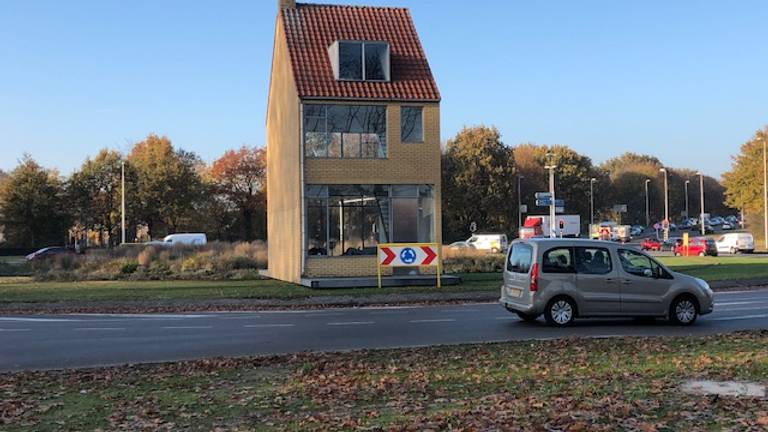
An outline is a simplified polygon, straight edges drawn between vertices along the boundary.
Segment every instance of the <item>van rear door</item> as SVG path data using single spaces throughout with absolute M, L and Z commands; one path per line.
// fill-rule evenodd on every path
M 512 244 L 508 253 L 504 275 L 504 296 L 513 303 L 524 305 L 531 305 L 533 301 L 530 289 L 530 275 L 533 262 L 533 258 L 534 250 L 532 245 L 522 242 L 516 242 Z

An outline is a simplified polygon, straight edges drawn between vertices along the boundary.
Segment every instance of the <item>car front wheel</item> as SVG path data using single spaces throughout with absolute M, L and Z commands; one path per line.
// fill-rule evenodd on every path
M 675 299 L 671 305 L 670 310 L 670 320 L 674 323 L 680 325 L 692 325 L 696 320 L 699 313 L 697 303 L 690 296 L 682 296 Z
M 576 308 L 573 301 L 564 297 L 559 297 L 554 299 L 548 304 L 544 314 L 547 323 L 551 325 L 562 327 L 570 324 L 574 321 L 576 313 Z

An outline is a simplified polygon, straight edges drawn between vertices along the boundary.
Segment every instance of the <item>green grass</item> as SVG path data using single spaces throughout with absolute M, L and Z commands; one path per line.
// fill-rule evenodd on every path
M 217 281 L 99 281 L 77 282 L 38 282 L 23 278 L 13 278 L 5 283 L 0 277 L 0 302 L 101 301 L 140 300 L 196 300 L 219 299 L 295 299 L 327 295 L 369 296 L 375 294 L 410 293 L 436 293 L 490 291 L 496 291 L 501 282 L 501 274 L 476 273 L 460 275 L 465 283 L 454 286 L 446 286 L 440 289 L 433 287 L 363 288 L 323 290 L 311 289 L 291 284 L 273 280 Z
M 265 359 L 222 359 L 77 371 L 0 374 L 0 413 L 0 429 L 5 431 L 148 430 L 257 430 L 273 431 L 328 430 L 429 430 L 496 430 L 500 429 L 597 431 L 760 430 L 768 424 L 768 400 L 722 397 L 716 401 L 709 397 L 683 394 L 678 387 L 690 378 L 738 380 L 764 382 L 768 373 L 768 331 L 689 338 L 619 338 L 603 340 L 580 339 L 389 350 L 333 354 L 303 354 Z
M 455 286 L 446 286 L 439 290 L 434 287 L 364 288 L 317 290 L 273 280 L 213 281 L 99 281 L 77 282 L 35 282 L 31 278 L 17 277 L 0 278 L 0 302 L 104 301 L 139 300 L 149 301 L 156 300 L 258 299 L 300 299 L 314 296 L 339 295 L 361 297 L 380 294 L 418 293 L 495 292 L 501 282 L 501 273 L 467 273 L 460 275 L 465 283 Z M 674 270 L 710 281 L 737 280 L 768 278 L 768 257 L 728 257 L 662 257 L 658 259 Z
M 768 278 L 768 257 L 744 256 L 723 256 L 721 257 L 659 257 L 658 259 L 673 270 L 710 281 L 738 280 Z

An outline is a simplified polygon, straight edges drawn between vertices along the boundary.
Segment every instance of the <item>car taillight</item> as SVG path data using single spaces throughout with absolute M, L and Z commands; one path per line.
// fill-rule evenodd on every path
M 529 289 L 531 292 L 535 292 L 539 289 L 538 288 L 539 268 L 538 263 L 534 263 L 531 268 L 530 280 L 530 284 Z

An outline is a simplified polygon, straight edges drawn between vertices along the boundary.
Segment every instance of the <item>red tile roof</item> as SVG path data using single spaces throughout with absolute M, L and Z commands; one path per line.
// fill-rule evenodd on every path
M 297 4 L 295 8 L 284 8 L 281 13 L 298 93 L 301 98 L 414 100 L 423 101 L 440 101 L 440 96 L 408 9 L 403 8 L 348 6 L 312 4 Z M 391 82 L 355 82 L 335 80 L 327 49 L 336 40 L 364 40 L 387 41 L 390 45 Z

